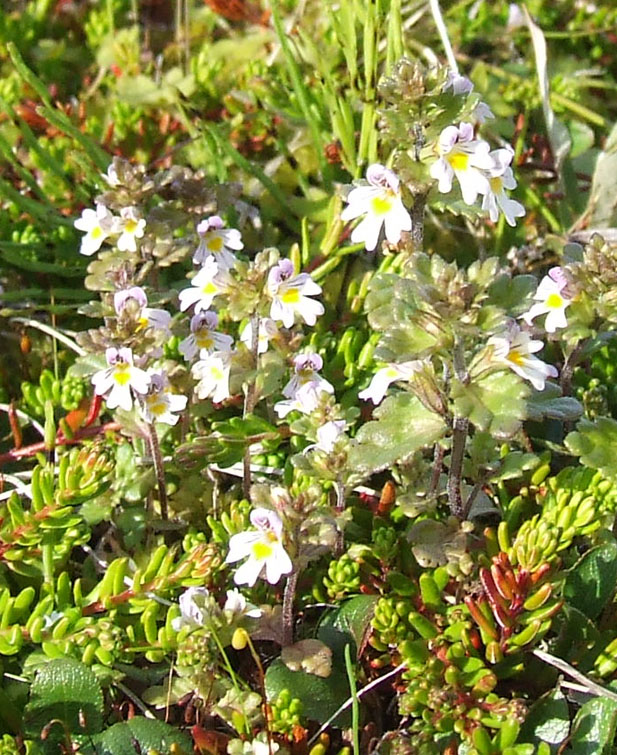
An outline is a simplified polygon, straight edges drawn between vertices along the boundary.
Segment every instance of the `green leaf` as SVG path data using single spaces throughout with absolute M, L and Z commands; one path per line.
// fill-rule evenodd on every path
M 25 709 L 25 729 L 28 734 L 38 738 L 42 729 L 53 719 L 58 719 L 64 722 L 71 732 L 80 733 L 95 733 L 101 730 L 103 722 L 103 695 L 97 678 L 89 667 L 77 660 L 67 657 L 51 660 L 38 671 L 30 691 L 30 700 Z
M 78 378 L 86 378 L 103 369 L 107 366 L 105 356 L 101 354 L 93 354 L 89 353 L 82 357 L 77 358 L 67 371 L 67 377 Z
M 591 619 L 597 618 L 615 590 L 615 586 L 617 582 L 617 544 L 609 542 L 590 550 L 582 556 L 579 560 L 568 572 L 564 588 L 564 596 L 569 603 L 579 609 Z
M 617 223 L 617 124 L 612 130 L 606 142 L 604 149 L 598 157 L 592 180 L 592 184 L 588 206 L 592 212 L 588 222 L 590 227 L 601 228 L 614 227 Z
M 570 728 L 570 720 L 567 702 L 560 689 L 556 688 L 539 698 L 530 709 L 524 723 L 519 737 L 520 741 L 529 741 L 537 744 L 544 742 L 550 745 L 551 754 L 557 753 L 562 742 L 567 738 Z
M 497 306 L 505 310 L 512 316 L 522 313 L 528 309 L 531 297 L 537 288 L 538 283 L 536 277 L 531 275 L 519 275 L 512 277 L 504 272 L 489 286 L 486 304 Z
M 374 614 L 374 610 L 378 597 L 373 595 L 359 595 L 346 600 L 337 608 L 327 613 L 320 623 L 317 637 L 330 647 L 336 660 L 342 665 L 344 661 L 344 647 L 353 642 L 356 652 L 361 648 L 365 634 Z
M 578 419 L 583 414 L 583 408 L 579 401 L 571 397 L 562 397 L 560 388 L 556 384 L 547 383 L 545 389 L 540 392 L 534 392 L 530 397 L 527 403 L 527 418 L 536 421 L 540 421 L 544 418 L 556 419 L 562 421 L 570 421 Z
M 161 721 L 139 717 L 135 717 L 127 721 L 115 724 L 103 732 L 92 737 L 81 738 L 80 751 L 86 755 L 134 755 L 138 752 L 146 753 L 155 752 L 161 755 L 171 755 L 173 747 L 173 755 L 189 755 L 193 750 L 190 737 L 185 733 L 172 726 Z
M 570 750 L 577 755 L 607 755 L 614 752 L 613 741 L 617 724 L 617 702 L 605 698 L 597 697 L 584 704 L 578 712 L 573 723 L 572 736 L 570 742 Z
M 593 422 L 583 418 L 579 423 L 576 431 L 569 433 L 565 440 L 565 445 L 572 454 L 580 457 L 580 462 L 584 465 L 601 471 L 604 476 L 617 478 L 617 421 L 611 418 L 600 417 Z
M 592 667 L 602 643 L 602 637 L 595 623 L 586 615 L 569 603 L 565 603 L 562 609 L 555 618 L 553 628 L 558 635 L 550 642 L 550 652 L 574 665 L 577 669 L 585 673 Z
M 400 392 L 387 398 L 375 411 L 376 420 L 363 424 L 356 437 L 357 443 L 349 451 L 349 467 L 359 473 L 363 478 L 375 472 L 389 467 L 408 458 L 419 449 L 432 444 L 442 437 L 445 429 L 445 423 L 441 417 L 425 408 L 413 394 Z
M 526 415 L 526 400 L 530 393 L 530 388 L 519 378 L 511 372 L 498 371 L 466 385 L 456 380 L 451 384 L 456 414 L 467 418 L 478 428 L 499 436 L 511 436 L 517 431 Z
M 301 700 L 306 717 L 319 723 L 326 722 L 350 696 L 349 684 L 345 672 L 334 666 L 332 672 L 326 679 L 303 671 L 291 671 L 279 658 L 269 666 L 265 676 L 265 683 L 266 693 L 269 700 L 276 699 L 281 692 L 286 689 L 292 691 L 293 696 Z M 340 727 L 350 726 L 350 711 L 346 710 L 336 718 L 334 724 Z

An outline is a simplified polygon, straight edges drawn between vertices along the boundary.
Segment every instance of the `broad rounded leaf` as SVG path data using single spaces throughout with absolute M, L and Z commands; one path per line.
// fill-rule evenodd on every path
M 445 423 L 440 416 L 425 408 L 417 398 L 409 393 L 398 393 L 387 398 L 375 411 L 376 420 L 369 422 L 362 426 L 356 437 L 357 443 L 349 451 L 349 466 L 365 477 L 377 471 L 390 467 L 396 463 L 405 460 L 418 450 L 432 444 L 441 438 L 445 429 Z
M 268 700 L 276 699 L 283 690 L 289 690 L 295 698 L 300 699 L 303 705 L 303 711 L 307 718 L 322 723 L 328 720 L 336 711 L 350 696 L 349 684 L 346 674 L 341 669 L 334 667 L 331 674 L 326 678 L 321 677 L 301 671 L 291 671 L 280 658 L 269 666 L 265 676 L 265 686 Z M 335 725 L 342 727 L 350 725 L 350 713 L 347 709 L 335 719 Z
M 577 755 L 607 755 L 614 752 L 613 741 L 617 724 L 617 702 L 606 698 L 597 697 L 584 704 L 578 712 L 573 724 L 570 745 L 571 752 Z
M 608 601 L 614 593 L 617 580 L 617 544 L 608 542 L 585 553 L 567 574 L 564 590 L 564 596 L 569 603 L 577 608 L 591 619 L 597 618 Z
M 30 699 L 25 711 L 25 728 L 28 734 L 38 738 L 43 728 L 53 719 L 58 719 L 65 723 L 70 731 L 76 733 L 95 733 L 101 730 L 103 719 L 103 697 L 99 682 L 91 669 L 79 661 L 68 657 L 51 660 L 38 671 L 30 691 Z
M 115 724 L 103 732 L 93 737 L 83 738 L 79 751 L 85 755 L 134 755 L 138 752 L 145 753 L 153 751 L 162 755 L 188 755 L 193 752 L 193 748 L 190 737 L 185 733 L 159 720 L 148 719 L 143 717 L 135 717 L 127 721 Z
M 557 753 L 560 745 L 568 736 L 570 729 L 570 719 L 568 707 L 565 697 L 558 687 L 538 699 L 536 703 L 530 708 L 519 737 L 520 741 L 530 741 L 536 744 L 543 742 L 547 743 L 551 748 L 551 753 Z

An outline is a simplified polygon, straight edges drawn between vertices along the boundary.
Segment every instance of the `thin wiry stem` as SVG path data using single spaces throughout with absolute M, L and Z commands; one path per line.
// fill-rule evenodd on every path
M 62 332 L 51 326 L 34 319 L 18 317 L 13 317 L 10 321 L 21 323 L 28 327 L 39 330 L 55 339 L 74 351 L 80 356 L 85 356 L 86 351 Z
M 259 334 L 259 330 L 260 320 L 258 315 L 253 315 L 250 320 L 251 328 L 251 343 L 252 365 L 255 371 L 258 364 Z M 246 499 L 250 501 L 251 475 L 251 466 L 250 461 L 251 455 L 250 448 L 250 444 L 247 444 L 244 454 L 243 463 L 243 494 Z M 256 379 L 254 374 L 246 388 L 243 415 L 243 419 L 252 413 L 255 407 L 257 397 L 256 392 Z
M 584 686 L 588 692 L 600 697 L 605 697 L 617 702 L 617 694 L 604 686 L 598 684 L 587 677 L 564 660 L 539 649 L 534 649 L 532 652 L 536 657 L 548 664 L 553 666 L 568 676 L 576 680 Z
M 355 699 L 358 699 L 385 681 L 395 676 L 407 667 L 407 663 L 403 662 L 388 673 L 372 681 L 356 693 Z M 311 738 L 307 744 L 309 748 L 341 713 L 351 706 L 355 700 L 353 695 L 335 711 L 330 717 L 318 730 Z

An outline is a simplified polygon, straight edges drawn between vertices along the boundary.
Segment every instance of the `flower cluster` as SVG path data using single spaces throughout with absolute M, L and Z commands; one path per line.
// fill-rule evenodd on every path
M 525 208 L 518 202 L 509 198 L 504 191 L 516 188 L 516 181 L 510 166 L 514 155 L 512 148 L 497 149 L 491 152 L 489 143 L 475 137 L 473 124 L 463 122 L 456 126 L 448 126 L 440 134 L 436 147 L 438 158 L 430 167 L 430 176 L 438 181 L 438 190 L 442 193 L 448 193 L 452 190 L 454 178 L 458 181 L 464 202 L 469 205 L 474 205 L 479 194 L 483 196 L 482 209 L 487 211 L 491 220 L 496 221 L 501 211 L 509 225 L 514 226 L 518 217 L 525 215 Z
M 143 238 L 145 232 L 146 220 L 140 216 L 138 208 L 129 206 L 121 209 L 119 217 L 112 214 L 107 207 L 98 202 L 95 209 L 88 208 L 83 210 L 81 217 L 74 222 L 74 227 L 85 233 L 80 245 L 80 253 L 87 256 L 95 254 L 107 239 L 113 240 L 118 250 L 126 252 L 137 252 L 137 240 Z

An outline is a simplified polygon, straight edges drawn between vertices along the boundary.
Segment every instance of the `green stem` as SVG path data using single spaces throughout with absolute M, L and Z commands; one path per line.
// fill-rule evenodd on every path
M 354 755 L 360 755 L 359 720 L 359 707 L 356 683 L 351 656 L 350 644 L 345 644 L 345 663 L 350 689 L 352 701 L 352 727 L 353 749 Z

